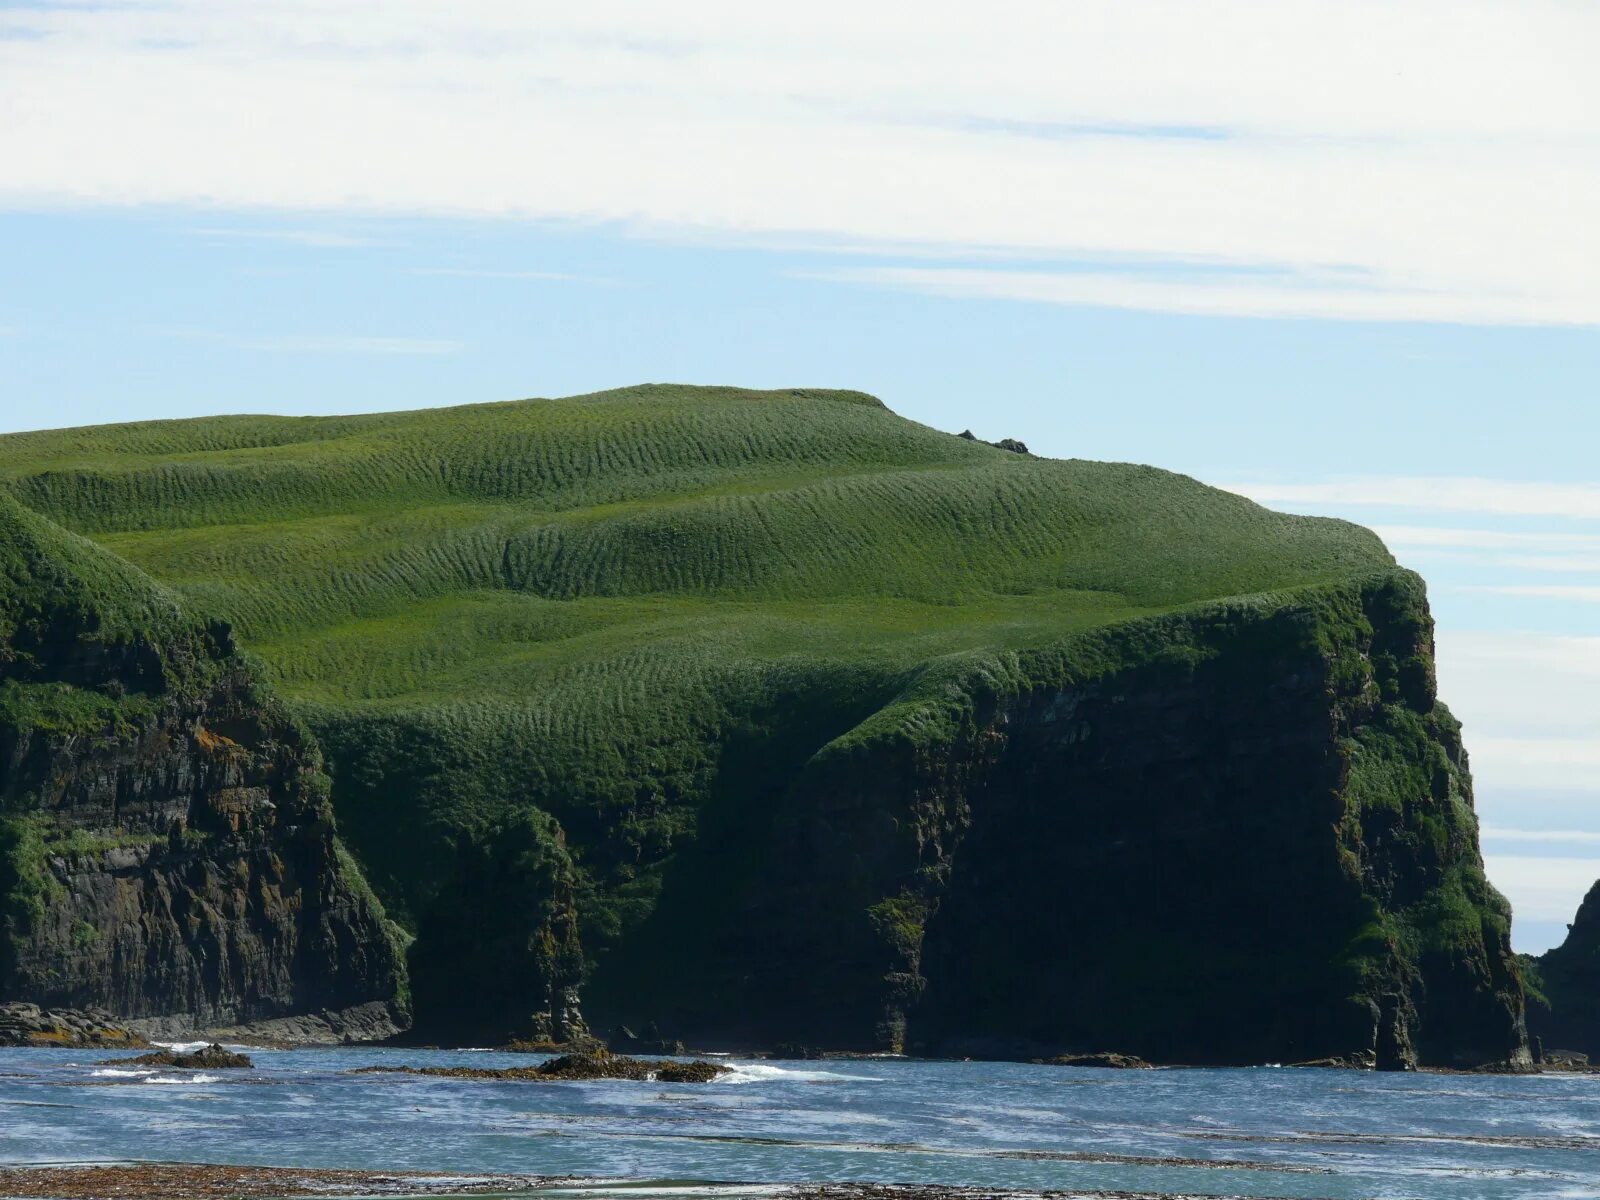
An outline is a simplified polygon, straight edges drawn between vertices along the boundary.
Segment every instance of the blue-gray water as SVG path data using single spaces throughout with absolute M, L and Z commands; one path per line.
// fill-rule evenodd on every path
M 1600 1197 L 1600 1076 L 1402 1076 L 1339 1071 L 1273 1069 L 1113 1071 L 1023 1065 L 870 1059 L 758 1063 L 735 1060 L 732 1076 L 704 1086 L 625 1082 L 494 1083 L 400 1075 L 348 1075 L 350 1068 L 375 1065 L 529 1065 L 536 1056 L 460 1051 L 329 1049 L 254 1052 L 256 1071 L 116 1073 L 90 1051 L 0 1051 L 0 1159 L 7 1163 L 143 1159 L 279 1165 L 524 1173 L 712 1181 L 874 1181 L 1036 1189 L 1103 1189 L 1289 1197 Z M 1158 1166 L 1112 1161 L 1063 1161 L 1063 1153 L 1209 1160 L 1214 1166 Z

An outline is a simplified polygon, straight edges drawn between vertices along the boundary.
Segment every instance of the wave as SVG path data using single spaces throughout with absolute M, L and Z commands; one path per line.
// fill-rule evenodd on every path
M 104 1068 L 91 1071 L 92 1077 L 103 1078 L 139 1078 L 156 1075 L 155 1069 L 132 1069 Z
M 881 1077 L 865 1076 L 836 1072 L 777 1067 L 762 1063 L 728 1063 L 729 1074 L 721 1078 L 720 1082 L 735 1084 L 781 1081 L 812 1082 L 882 1082 Z

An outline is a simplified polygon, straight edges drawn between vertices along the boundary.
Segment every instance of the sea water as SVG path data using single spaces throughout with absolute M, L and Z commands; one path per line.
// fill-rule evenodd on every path
M 1103 1070 L 1020 1064 L 867 1058 L 796 1062 L 725 1059 L 730 1074 L 705 1086 L 630 1082 L 495 1082 L 350 1071 L 367 1066 L 527 1066 L 541 1057 L 491 1052 L 332 1047 L 290 1051 L 254 1050 L 255 1070 L 196 1072 L 103 1064 L 116 1054 L 57 1050 L 0 1050 L 0 1157 L 6 1164 L 131 1159 L 391 1170 L 524 1173 L 647 1181 L 784 1182 L 868 1181 L 1013 1189 L 1288 1197 L 1600 1197 L 1600 1075 L 1466 1076 L 1303 1069 Z

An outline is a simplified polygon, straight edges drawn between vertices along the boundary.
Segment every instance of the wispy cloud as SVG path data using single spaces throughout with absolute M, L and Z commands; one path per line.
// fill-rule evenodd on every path
M 1339 507 L 1374 507 L 1425 511 L 1600 519 L 1600 483 L 1554 483 L 1469 477 L 1375 476 L 1306 483 L 1256 482 L 1229 482 L 1216 485 L 1246 496 L 1260 503 Z
M 1518 530 L 1494 530 L 1441 526 L 1376 524 L 1371 527 L 1391 549 L 1436 549 L 1496 551 L 1551 551 L 1600 552 L 1600 534 Z
M 1527 584 L 1523 585 L 1479 585 L 1467 586 L 1462 590 L 1505 596 L 1568 600 L 1600 604 L 1600 585 L 1561 585 Z
M 381 241 L 369 237 L 316 229 L 242 228 L 208 227 L 187 230 L 191 236 L 222 241 L 261 241 L 289 244 L 315 248 L 355 248 L 381 245 Z
M 1471 748 L 1477 773 L 1500 783 L 1526 788 L 1587 788 L 1594 784 L 1593 770 L 1600 767 L 1600 738 L 1594 735 L 1575 737 L 1501 737 L 1479 732 L 1472 739 Z
M 1483 824 L 1479 827 L 1481 839 L 1509 842 L 1562 845 L 1600 845 L 1600 831 L 1590 830 L 1545 830 L 1514 828 Z M 1596 871 L 1596 878 L 1600 878 L 1600 871 Z
M 606 277 L 550 271 L 455 268 L 442 268 L 409 268 L 406 273 L 414 275 L 509 280 L 568 282 L 595 285 L 614 286 L 616 281 Z
M 1465 725 L 1474 772 L 1480 783 L 1519 791 L 1548 784 L 1559 791 L 1595 788 L 1597 773 L 1586 764 L 1588 755 L 1600 745 L 1600 637 L 1516 631 L 1443 629 L 1436 633 L 1440 693 Z
M 1512 901 L 1515 917 L 1535 921 L 1567 922 L 1571 920 L 1581 900 L 1600 876 L 1600 857 L 1511 855 L 1490 852 L 1484 855 L 1489 879 Z
M 1495 294 L 1488 288 L 1468 297 L 1452 291 L 1407 288 L 1400 279 L 1373 280 L 1365 287 L 1342 286 L 1329 273 L 1320 271 L 1243 281 L 1218 274 L 1196 278 L 1168 278 L 1090 271 L 1005 270 L 980 268 L 864 267 L 805 273 L 806 277 L 908 290 L 957 299 L 1009 300 L 1210 316 L 1509 325 L 1544 324 L 1600 325 L 1600 311 L 1576 311 L 1561 301 L 1538 302 L 1525 294 Z
M 0 42 L 0 204 L 203 204 L 213 211 L 416 213 L 602 222 L 671 238 L 696 230 L 721 236 L 935 250 L 948 258 L 1000 252 L 1047 261 L 1144 261 L 1170 273 L 1110 266 L 1089 275 L 870 267 L 854 281 L 964 295 L 1242 315 L 1561 324 L 1600 322 L 1595 213 L 1600 206 L 1600 85 L 1587 50 L 1600 40 L 1600 8 L 1554 0 L 1468 7 L 1441 0 L 1278 0 L 1175 5 L 1158 0 L 995 0 L 989 6 L 817 3 L 798 8 L 710 0 L 694 6 L 511 4 L 501 0 L 395 0 L 378 8 L 351 0 L 306 0 L 288 7 L 233 0 L 110 0 L 7 14 L 30 39 Z M 1224 264 L 1262 276 L 1194 275 L 1195 262 Z
M 320 354 L 443 355 L 456 353 L 464 349 L 464 343 L 450 339 L 332 334 L 240 335 L 203 331 L 177 330 L 168 332 L 172 336 L 216 343 L 243 350 L 283 353 Z

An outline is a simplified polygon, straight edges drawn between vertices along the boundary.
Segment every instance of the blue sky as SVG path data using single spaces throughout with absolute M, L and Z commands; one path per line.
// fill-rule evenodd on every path
M 1549 946 L 1600 869 L 1600 338 L 1599 93 L 1580 52 L 1600 35 L 1596 9 L 1569 3 L 1171 5 L 1155 0 L 1061 6 L 818 5 L 797 16 L 716 3 L 679 7 L 399 2 L 382 7 L 314 0 L 264 7 L 228 0 L 52 5 L 0 2 L 0 430 L 240 411 L 345 412 L 580 392 L 648 380 L 861 387 L 930 426 L 1021 438 L 1041 454 L 1154 462 L 1298 511 L 1344 515 L 1375 527 L 1433 586 L 1444 695 L 1467 723 L 1491 876 L 1515 901 L 1519 949 Z

